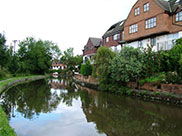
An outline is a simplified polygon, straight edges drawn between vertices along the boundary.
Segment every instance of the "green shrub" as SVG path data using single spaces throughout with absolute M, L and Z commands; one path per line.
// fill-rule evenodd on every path
M 119 85 L 122 81 L 123 82 L 135 81 L 141 78 L 145 77 L 146 73 L 145 72 L 145 56 L 143 52 L 138 48 L 128 47 L 124 47 L 119 54 L 116 55 L 116 57 L 114 57 L 111 63 L 110 68 L 111 73 L 111 77 L 114 82 L 118 82 Z
M 109 68 L 110 64 L 111 66 L 111 61 L 114 57 L 116 54 L 109 48 L 105 46 L 100 47 L 97 51 L 97 54 L 94 56 L 93 61 L 94 62 L 93 66 L 93 70 L 92 75 L 94 75 L 94 77 L 98 77 L 99 83 L 99 87 L 100 85 L 99 89 L 102 90 L 108 91 L 110 87 L 110 85 L 109 85 L 112 81 L 111 76 L 111 72 Z
M 171 72 L 172 71 L 176 71 L 178 75 L 181 75 L 182 76 L 181 66 L 182 62 L 181 58 L 182 60 L 182 39 L 181 38 L 177 40 L 175 46 L 171 49 L 169 53 L 170 57 L 170 62 L 172 66 Z
M 8 70 L 4 68 L 1 68 L 0 66 L 0 80 L 5 79 L 11 77 L 11 76 Z
M 49 71 L 50 75 L 51 73 L 55 73 L 59 71 L 58 70 L 52 69 L 50 69 Z
M 158 73 L 157 75 L 148 77 L 144 79 L 139 81 L 139 83 L 141 86 L 145 83 L 155 83 L 153 84 L 158 83 L 164 82 L 165 78 L 165 73 Z
M 80 73 L 85 76 L 88 76 L 92 74 L 92 67 L 89 61 L 87 61 L 86 64 L 82 64 L 81 67 Z
M 173 84 L 182 84 L 182 78 L 176 73 L 178 72 L 169 72 L 165 74 L 167 75 L 166 76 L 164 82 L 164 83 Z

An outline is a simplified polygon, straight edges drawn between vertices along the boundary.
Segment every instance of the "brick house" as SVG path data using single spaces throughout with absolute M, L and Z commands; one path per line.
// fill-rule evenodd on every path
M 96 54 L 97 50 L 102 44 L 102 39 L 100 38 L 94 38 L 90 37 L 88 40 L 87 44 L 84 46 L 83 55 L 83 62 L 84 64 L 86 60 L 91 60 L 92 57 Z
M 57 70 L 62 69 L 63 71 L 66 67 L 64 64 L 59 61 L 57 61 L 53 60 L 52 63 L 52 68 L 53 70 Z
M 112 25 L 105 33 L 102 37 L 103 39 L 103 45 L 109 47 L 114 51 L 117 51 L 121 50 L 121 45 L 117 42 L 123 40 L 124 36 L 124 24 L 125 20 L 122 21 L 120 21 L 117 23 Z
M 171 0 L 171 2 L 166 1 L 162 0 L 138 0 L 133 6 L 124 24 L 124 38 L 118 42 L 122 45 L 126 45 L 134 47 L 147 47 L 147 44 L 151 44 L 155 46 L 154 47 L 153 50 L 157 51 L 162 49 L 164 50 L 168 50 L 172 48 L 175 40 L 182 37 L 182 12 L 181 3 L 174 1 L 176 0 Z

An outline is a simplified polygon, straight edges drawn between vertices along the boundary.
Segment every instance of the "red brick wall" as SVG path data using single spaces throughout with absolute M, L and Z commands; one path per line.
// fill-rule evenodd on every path
M 88 40 L 88 42 L 87 42 L 86 46 L 84 48 L 83 56 L 88 55 L 88 54 L 92 54 L 97 52 L 97 48 L 96 47 L 95 48 L 90 39 Z M 86 48 L 88 48 L 88 50 L 86 51 Z M 92 47 L 93 47 L 93 48 Z M 92 48 L 92 49 L 91 48 Z
M 134 5 L 129 14 L 124 26 L 125 36 L 125 41 L 127 41 L 135 39 L 146 36 L 157 33 L 169 31 L 170 27 L 169 28 L 170 24 L 169 22 L 170 18 L 169 15 L 165 13 L 166 12 L 153 1 L 155 0 L 138 0 L 136 4 Z M 148 19 L 153 18 L 151 17 L 156 17 L 157 19 L 157 26 L 153 28 L 149 29 L 145 29 L 145 21 Z M 134 24 L 138 24 L 138 32 L 131 34 L 129 32 L 129 26 Z M 150 9 L 148 12 L 144 12 L 143 9 L 145 3 L 146 3 L 149 2 L 150 4 Z M 138 8 L 136 7 L 140 7 L 140 14 L 141 15 L 135 16 L 134 11 L 135 13 L 135 8 Z
M 182 31 L 182 26 L 182 21 L 176 22 L 175 19 L 176 16 L 174 15 L 175 16 L 170 16 L 169 21 L 169 27 L 170 33 L 174 33 L 177 32 Z M 181 25 L 181 26 L 178 26 L 174 24 L 176 24 Z M 180 10 L 177 10 L 178 13 Z M 172 22 L 174 23 L 173 25 Z M 172 20 L 173 20 L 174 21 L 172 21 Z
M 118 41 L 120 41 L 121 38 L 118 39 L 118 40 L 114 40 L 113 37 L 113 35 L 109 37 L 109 42 L 106 42 L 106 38 L 103 39 L 104 43 L 103 45 L 109 47 L 120 45 L 118 43 Z M 121 33 L 120 36 L 121 37 Z

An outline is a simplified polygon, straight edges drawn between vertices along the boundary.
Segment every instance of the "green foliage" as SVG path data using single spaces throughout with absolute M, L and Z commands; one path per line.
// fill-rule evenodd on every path
M 156 96 L 161 95 L 161 93 L 159 92 L 154 92 L 152 93 Z
M 134 81 L 141 78 L 145 76 L 145 70 L 144 72 L 145 67 L 144 66 L 145 62 L 145 58 L 144 54 L 139 48 L 135 49 L 131 47 L 124 47 L 119 54 L 117 54 L 115 58 L 112 60 L 110 68 L 111 72 L 111 76 L 113 81 L 116 82 L 120 83 L 121 82 L 125 82 Z
M 58 72 L 58 70 L 52 69 L 51 70 L 50 68 L 49 73 L 54 73 Z
M 181 67 L 181 63 L 182 49 L 182 39 L 178 39 L 176 42 L 175 46 L 171 49 L 169 53 L 170 57 L 170 62 L 173 69 L 170 71 L 176 71 L 181 77 L 182 75 Z
M 65 51 L 64 52 L 64 53 L 62 57 L 61 56 L 61 61 L 67 66 L 65 71 L 66 71 L 67 74 L 71 74 L 71 75 L 75 73 L 73 72 L 79 72 L 81 67 L 82 61 L 82 59 L 83 61 L 82 56 L 74 56 L 73 50 L 74 50 L 73 48 L 69 48 Z
M 19 67 L 19 72 L 35 74 L 42 74 L 47 73 L 51 66 L 51 62 L 52 56 L 56 54 L 60 54 L 60 50 L 58 50 L 58 46 L 53 43 L 49 41 L 36 40 L 32 37 L 29 37 L 27 38 L 19 44 L 19 48 L 20 47 L 18 51 L 19 62 L 20 68 Z
M 169 72 L 165 74 L 167 75 L 166 76 L 164 82 L 163 80 L 164 83 L 173 84 L 182 84 L 182 77 L 177 74 L 177 72 Z
M 6 43 L 6 39 L 4 35 L 2 34 L 0 34 L 0 66 L 5 67 L 7 62 L 8 57 L 7 54 L 7 48 L 5 44 Z
M 165 73 L 158 73 L 157 75 L 151 76 L 139 81 L 139 83 L 141 86 L 145 83 L 155 83 L 153 84 L 158 83 L 164 82 L 165 78 Z
M 160 72 L 165 72 L 172 71 L 173 67 L 171 63 L 171 57 L 169 53 L 171 51 L 159 51 L 158 53 L 160 57 Z
M 88 76 L 92 74 L 92 67 L 89 61 L 87 61 L 86 64 L 82 64 L 81 67 L 80 73 L 85 76 Z
M 95 72 L 92 74 L 97 76 L 99 80 L 100 88 L 102 90 L 108 90 L 108 84 L 112 83 L 111 82 L 110 74 L 111 74 L 109 67 L 111 64 L 111 60 L 114 58 L 115 54 L 112 50 L 104 46 L 100 47 L 97 51 L 97 53 L 95 57 L 94 55 L 93 62 L 94 60 L 93 68 L 94 68 L 93 72 Z
M 145 49 L 143 49 L 144 56 L 142 57 L 144 57 L 142 61 L 144 60 L 145 61 L 144 66 L 145 67 L 144 71 L 145 71 L 147 76 L 150 76 L 154 74 L 155 73 L 160 71 L 160 52 L 155 52 L 151 49 L 153 49 L 153 45 L 147 45 L 147 48 Z
M 0 108 L 0 118 L 1 116 L 0 123 L 0 135 L 3 136 L 16 136 L 15 132 L 14 131 L 9 125 L 8 119 L 6 115 L 3 111 L 1 107 Z
M 5 68 L 0 67 L 0 79 L 5 79 L 10 77 L 10 75 L 7 69 Z

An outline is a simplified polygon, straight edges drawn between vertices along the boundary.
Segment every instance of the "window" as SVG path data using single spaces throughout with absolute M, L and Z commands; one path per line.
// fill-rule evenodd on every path
M 147 4 L 144 4 L 144 12 L 145 12 L 149 11 L 150 7 L 149 8 L 149 3 L 145 3 Z
M 138 31 L 138 24 L 133 24 L 135 25 L 131 25 L 129 28 L 129 33 L 134 33 Z
M 110 42 L 109 41 L 109 37 L 106 37 L 106 43 Z
M 139 8 L 135 8 L 135 16 L 139 15 L 140 13 L 140 8 L 138 7 Z
M 139 48 L 143 47 L 143 42 L 142 41 L 138 41 L 138 46 Z
M 157 25 L 156 22 L 156 17 L 152 18 L 151 18 L 147 20 L 146 21 L 146 29 L 152 28 L 156 26 Z
M 118 40 L 120 35 L 121 34 L 116 34 L 113 36 L 113 40 Z
M 88 51 L 88 47 L 85 47 L 85 51 L 87 52 Z
M 150 44 L 153 46 L 156 46 L 156 38 L 151 38 Z
M 182 21 L 182 11 L 181 11 L 177 13 L 176 16 L 176 23 L 178 21 Z
M 91 45 L 90 50 L 93 50 L 95 48 L 92 46 Z

